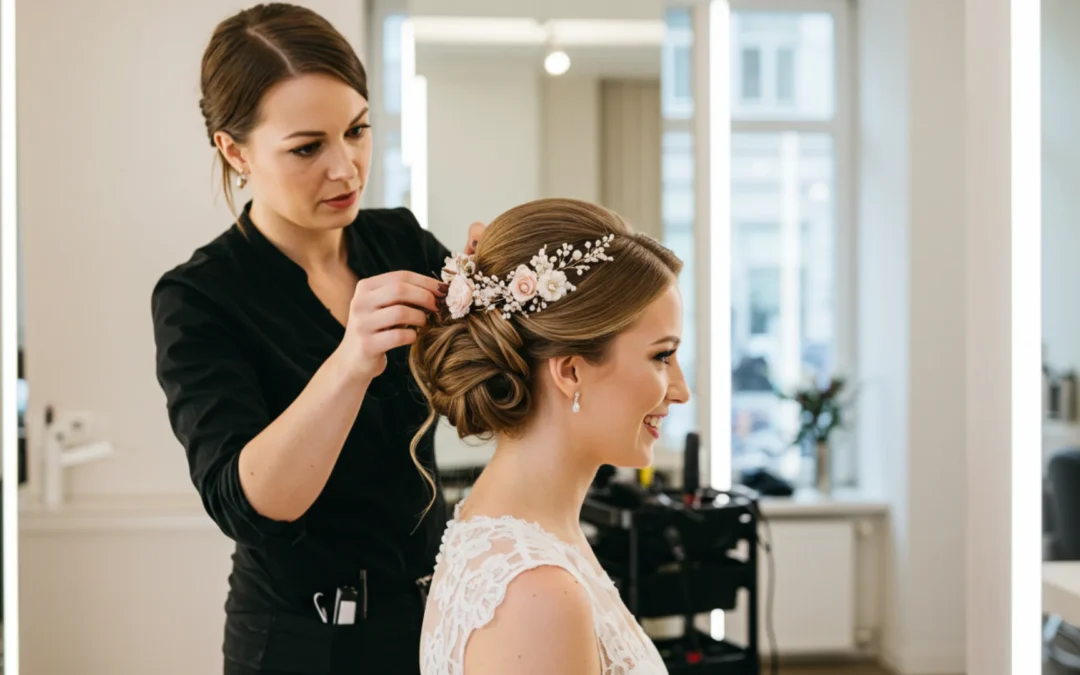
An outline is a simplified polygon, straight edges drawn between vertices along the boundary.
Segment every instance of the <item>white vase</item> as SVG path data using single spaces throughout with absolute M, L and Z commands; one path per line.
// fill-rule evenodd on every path
M 832 491 L 830 446 L 827 441 L 818 441 L 816 445 L 815 468 L 815 487 L 819 493 L 825 496 L 831 495 Z

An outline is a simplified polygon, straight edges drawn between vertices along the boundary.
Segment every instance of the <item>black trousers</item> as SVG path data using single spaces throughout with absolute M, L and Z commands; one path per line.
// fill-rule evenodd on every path
M 365 620 L 349 626 L 288 626 L 297 630 L 270 631 L 266 636 L 267 645 L 249 652 L 250 656 L 235 659 L 226 649 L 224 675 L 419 675 L 419 650 L 424 603 L 418 593 L 393 599 L 391 606 L 385 604 Z M 300 633 L 311 630 L 307 639 Z

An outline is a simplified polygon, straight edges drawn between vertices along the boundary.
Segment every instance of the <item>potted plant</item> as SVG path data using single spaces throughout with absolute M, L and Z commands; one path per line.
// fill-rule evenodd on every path
M 845 391 L 846 379 L 841 377 L 831 377 L 823 387 L 820 381 L 814 380 L 797 389 L 793 394 L 777 393 L 782 399 L 794 401 L 800 408 L 799 425 L 794 444 L 803 447 L 810 446 L 814 448 L 815 460 L 815 487 L 822 495 L 830 495 L 832 490 L 830 444 L 830 437 L 835 430 L 843 427 L 844 413 L 850 401 L 841 400 L 841 394 Z

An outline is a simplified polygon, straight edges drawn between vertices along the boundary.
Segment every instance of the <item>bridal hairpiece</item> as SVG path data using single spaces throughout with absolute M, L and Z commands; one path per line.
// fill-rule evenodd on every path
M 460 319 L 470 312 L 473 307 L 486 311 L 500 310 L 504 319 L 510 319 L 514 313 L 541 312 L 551 302 L 557 301 L 577 288 L 568 279 L 568 272 L 576 271 L 579 277 L 594 264 L 615 260 L 606 253 L 615 235 L 610 234 L 593 242 L 586 242 L 583 251 L 565 243 L 558 247 L 553 255 L 548 255 L 545 245 L 531 260 L 529 265 L 521 264 L 503 279 L 478 273 L 473 256 L 462 254 L 447 257 L 441 273 L 442 280 L 449 284 L 446 300 L 452 319 Z

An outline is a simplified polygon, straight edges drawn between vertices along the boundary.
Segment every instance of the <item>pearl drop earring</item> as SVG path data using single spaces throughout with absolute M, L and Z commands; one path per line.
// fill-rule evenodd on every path
M 579 403 L 580 396 L 580 392 L 575 392 L 574 397 L 572 408 L 572 413 L 580 413 L 580 401 Z

